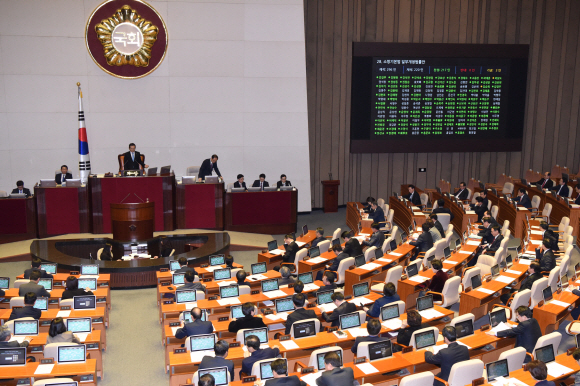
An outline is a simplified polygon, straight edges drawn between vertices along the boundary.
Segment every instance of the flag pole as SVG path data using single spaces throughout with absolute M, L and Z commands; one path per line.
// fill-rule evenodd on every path
M 78 131 L 79 151 L 79 167 L 81 183 L 83 184 L 87 184 L 89 175 L 91 174 L 91 169 L 89 152 L 88 141 L 86 130 L 83 106 L 82 101 L 82 95 L 81 86 L 80 82 L 77 82 L 78 92 L 78 100 L 79 106 L 78 119 L 79 127 Z

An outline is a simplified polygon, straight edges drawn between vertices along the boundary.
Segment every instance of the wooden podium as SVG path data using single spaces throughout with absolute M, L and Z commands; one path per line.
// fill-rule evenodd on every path
M 323 187 L 324 213 L 332 212 L 338 212 L 338 187 L 340 184 L 340 180 L 325 180 L 327 181 L 322 181 Z
M 110 204 L 110 211 L 111 215 L 113 239 L 123 241 L 138 241 L 147 240 L 153 238 L 153 234 L 155 227 L 155 202 L 147 202 L 144 203 Z

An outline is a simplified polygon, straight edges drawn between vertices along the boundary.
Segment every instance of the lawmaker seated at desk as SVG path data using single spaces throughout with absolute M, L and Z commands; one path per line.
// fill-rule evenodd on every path
M 324 236 L 324 230 L 322 227 L 318 227 L 317 229 L 316 227 L 316 237 L 311 243 L 311 248 L 315 247 L 321 242 L 326 241 L 326 239 Z
M 353 369 L 349 367 L 345 367 L 341 368 L 341 359 L 336 351 L 325 353 L 324 360 L 325 370 L 316 381 L 317 386 L 356 386 L 360 384 L 354 380 L 354 376 Z
M 384 284 L 383 291 L 383 296 L 375 301 L 371 308 L 363 307 L 363 309 L 367 314 L 368 316 L 376 318 L 380 317 L 380 311 L 382 307 L 390 303 L 396 302 L 401 300 L 399 295 L 397 294 L 397 290 L 394 284 L 389 282 Z
M 190 314 L 193 321 L 190 323 L 186 323 L 182 322 L 182 327 L 176 330 L 175 335 L 176 339 L 182 339 L 190 336 L 204 334 L 210 334 L 214 332 L 214 328 L 211 322 L 202 320 L 202 311 L 199 307 L 195 307 L 191 309 Z
M 410 240 L 409 244 L 415 246 L 416 248 L 411 260 L 417 259 L 419 253 L 426 252 L 433 247 L 433 239 L 429 231 L 429 225 L 423 222 L 422 227 L 423 232 L 418 236 L 417 240 L 411 241 Z
M 438 215 L 434 213 L 432 213 L 429 215 L 429 219 L 433 221 L 433 224 L 437 231 L 438 231 L 441 238 L 445 238 L 445 230 L 442 225 L 440 221 L 439 223 L 438 216 Z
M 247 302 L 242 305 L 242 312 L 244 316 L 243 318 L 235 319 L 230 322 L 228 326 L 228 331 L 233 333 L 237 333 L 240 329 L 250 329 L 254 328 L 267 327 L 263 321 L 261 316 L 255 316 L 256 311 L 254 303 Z
M 368 240 L 364 240 L 362 244 L 362 246 L 373 247 L 373 246 L 377 248 L 377 249 L 382 248 L 383 242 L 384 244 L 385 238 L 384 233 L 380 231 L 381 226 L 378 222 L 373 222 L 371 225 L 372 234 Z
M 482 253 L 484 253 L 490 255 L 494 255 L 495 253 L 499 248 L 503 239 L 503 235 L 500 234 L 501 229 L 498 225 L 495 225 L 491 226 L 491 234 L 492 238 L 490 242 L 484 247 L 483 246 Z
M 289 314 L 285 323 L 285 334 L 288 335 L 291 333 L 291 329 L 293 324 L 299 321 L 307 319 L 317 319 L 316 313 L 312 310 L 305 309 L 304 306 L 306 302 L 306 296 L 300 293 L 298 293 L 293 295 L 292 299 L 295 309 L 294 311 Z
M 421 314 L 416 310 L 414 309 L 407 312 L 407 319 L 402 321 L 402 325 L 397 336 L 397 344 L 393 346 L 393 351 L 401 351 L 401 346 L 410 346 L 410 342 L 412 334 L 416 331 L 431 326 L 427 323 L 423 323 Z
M 548 374 L 548 370 L 547 365 L 543 362 L 539 360 L 533 360 L 528 363 L 526 367 L 527 371 L 530 373 L 531 377 L 535 382 L 535 386 L 556 386 L 555 381 L 548 381 L 547 378 Z M 575 377 L 577 377 L 579 373 L 577 371 Z M 577 382 L 573 383 L 576 386 Z
M 259 179 L 254 181 L 252 185 L 252 187 L 259 187 L 261 191 L 263 191 L 265 187 L 269 187 L 269 185 L 268 181 L 265 181 L 266 175 L 263 173 L 259 175 Z
M 477 196 L 479 197 L 476 197 L 476 202 L 475 204 L 471 204 L 470 209 L 474 211 L 477 215 L 477 222 L 481 222 L 485 212 L 487 211 L 487 206 L 484 206 L 484 200 L 481 196 Z
M 420 206 L 421 205 L 420 194 L 416 192 L 415 191 L 415 186 L 413 185 L 409 185 L 408 188 L 409 194 L 402 196 L 416 206 Z
M 31 317 L 37 320 L 41 318 L 42 311 L 33 307 L 37 299 L 37 295 L 33 292 L 28 292 L 23 295 L 24 299 L 24 307 L 17 308 L 13 308 L 9 317 L 9 320 L 13 320 L 27 317 Z
M 573 353 L 572 355 L 575 361 L 580 365 L 580 349 L 576 349 Z M 577 372 L 574 376 L 574 382 L 573 386 L 580 386 L 580 372 Z
M 445 200 L 441 198 L 437 200 L 437 204 L 438 206 L 437 208 L 432 210 L 431 214 L 437 214 L 441 213 L 450 215 L 450 221 L 452 221 L 454 217 L 454 215 L 451 211 L 450 209 L 445 207 Z
M 279 189 L 283 186 L 292 186 L 291 182 L 288 179 L 287 181 L 287 176 L 284 174 L 283 173 L 280 177 L 280 181 L 277 182 L 277 188 Z
M 339 265 L 341 261 L 350 257 L 347 253 L 344 252 L 341 245 L 335 245 L 331 248 L 336 257 L 332 260 L 331 264 L 327 265 L 325 271 L 321 270 L 317 271 L 316 280 L 323 280 L 323 275 L 327 272 L 333 273 L 333 279 L 336 274 Z
M 68 172 L 68 166 L 66 165 L 62 165 L 60 169 L 62 173 L 57 173 L 55 176 L 55 180 L 56 184 L 61 185 L 67 181 L 69 179 L 73 179 L 73 178 L 72 174 Z
M 426 349 L 424 356 L 426 363 L 437 365 L 441 367 L 441 372 L 435 376 L 447 382 L 453 366 L 457 363 L 470 360 L 469 349 L 463 345 L 459 345 L 456 341 L 456 328 L 451 326 L 447 326 L 442 330 L 442 335 L 444 339 L 444 343 L 448 345 L 448 347 L 440 350 L 437 354 L 433 355 L 434 347 L 432 346 Z M 443 386 L 444 384 L 440 381 L 436 379 L 433 386 Z
M 532 206 L 531 201 L 524 188 L 520 188 L 518 191 L 518 196 L 514 198 L 513 197 L 513 202 L 516 202 L 517 204 L 529 209 Z
M 550 239 L 552 243 L 551 244 L 550 249 L 554 251 L 559 251 L 558 240 L 558 236 L 554 231 L 549 228 L 549 226 L 548 222 L 542 220 L 539 225 L 542 230 L 542 239 L 546 238 Z
M 435 224 L 434 220 L 430 218 L 426 221 L 426 225 L 427 223 L 429 228 L 429 233 L 431 234 L 434 243 L 435 243 L 443 238 L 442 237 L 440 233 L 435 226 Z
M 550 177 L 551 177 L 551 173 L 549 172 L 545 172 L 543 178 L 533 184 L 537 187 L 542 189 L 546 189 L 550 190 L 553 186 L 553 182 Z
M 561 178 L 558 185 L 552 188 L 552 191 L 556 192 L 557 196 L 566 197 L 566 199 L 569 195 L 569 188 L 567 184 L 568 180 L 564 178 Z
M 334 283 L 336 279 L 336 275 L 335 272 L 329 271 L 325 271 L 322 276 L 322 280 L 323 286 L 322 286 L 318 289 L 316 293 L 321 292 L 332 290 L 335 290 L 338 286 Z M 295 287 L 296 289 L 296 284 Z
M 509 300 L 514 293 L 519 292 L 526 290 L 531 290 L 532 286 L 535 281 L 543 278 L 542 272 L 539 263 L 533 261 L 529 266 L 527 271 L 528 275 L 521 283 L 519 289 L 511 288 L 509 292 L 500 296 L 500 300 L 506 305 L 508 304 Z
M 139 170 L 144 169 L 150 167 L 145 164 L 142 160 L 140 152 L 136 151 L 136 145 L 133 143 L 129 143 L 129 151 L 123 154 L 123 170 Z
M 536 254 L 536 261 L 538 261 L 542 272 L 548 272 L 552 270 L 552 269 L 556 267 L 556 260 L 554 254 L 551 249 L 551 245 L 552 243 L 551 239 L 546 237 L 542 240 L 542 244 L 535 250 Z
M 332 314 L 328 315 L 325 311 L 321 314 L 323 320 L 330 323 L 332 327 L 340 326 L 340 316 L 346 314 L 354 312 L 357 310 L 356 305 L 345 301 L 344 294 L 341 292 L 335 292 L 331 295 L 331 299 L 337 308 L 333 310 Z
M 525 306 L 521 306 L 516 309 L 516 318 L 519 323 L 515 327 L 495 333 L 491 330 L 485 333 L 486 334 L 503 338 L 503 337 L 516 338 L 515 347 L 523 347 L 527 353 L 532 353 L 538 340 L 542 335 L 541 329 L 536 319 L 532 317 L 533 313 L 529 307 Z M 530 357 L 526 355 L 524 363 L 530 362 Z
M 261 349 L 260 346 L 260 340 L 258 336 L 254 335 L 249 335 L 246 339 L 245 344 L 247 348 L 247 352 L 244 352 L 244 357 L 245 357 L 242 361 L 242 367 L 240 373 L 240 378 L 242 378 L 244 374 L 251 375 L 252 367 L 255 362 L 266 359 L 276 358 L 280 356 L 280 350 L 278 345 L 275 345 L 271 348 L 269 347 Z
M 62 300 L 72 299 L 76 296 L 81 296 L 94 295 L 92 291 L 88 287 L 84 289 L 79 287 L 79 280 L 76 276 L 72 276 L 67 277 L 66 282 L 66 288 L 62 294 Z
M 19 287 L 19 296 L 23 296 L 29 292 L 33 292 L 38 297 L 50 297 L 50 293 L 41 285 L 39 285 L 39 281 L 41 277 L 41 273 L 39 270 L 31 271 L 30 278 L 30 282 L 23 284 Z
M 299 251 L 299 247 L 293 238 L 292 234 L 286 234 L 284 237 L 284 244 L 285 252 L 282 256 L 283 263 L 289 263 L 294 264 L 295 260 L 296 254 Z M 273 270 L 280 271 L 280 266 L 276 266 Z
M 250 283 L 247 281 L 246 280 L 247 276 L 248 276 L 246 271 L 242 269 L 240 269 L 237 273 L 236 271 L 236 276 L 237 284 L 239 287 L 244 286 L 250 287 Z
M 469 192 L 466 186 L 465 182 L 461 182 L 459 187 L 456 193 L 455 192 L 455 197 L 460 201 L 467 200 L 469 195 Z
M 192 267 L 188 267 L 188 262 L 187 258 L 182 256 L 183 257 L 178 258 L 178 262 L 180 266 L 181 267 L 173 272 L 176 273 L 180 273 L 193 272 L 194 276 L 198 275 L 194 268 Z
M 362 247 L 357 239 L 353 237 L 354 235 L 353 231 L 343 231 L 341 235 L 345 243 L 344 250 L 343 248 L 343 253 L 347 254 L 350 257 L 354 257 L 363 254 Z
M 386 221 L 385 220 L 385 215 L 383 210 L 378 204 L 375 200 L 371 203 L 371 207 L 373 211 L 373 213 L 368 214 L 368 219 L 373 221 L 374 223 L 378 223 Z
M 226 257 L 225 255 L 224 262 L 227 268 L 234 269 L 233 265 L 234 263 L 234 257 L 231 255 L 227 255 Z
M 184 284 L 176 288 L 176 290 L 193 290 L 205 292 L 206 288 L 201 282 L 195 282 L 195 274 L 191 271 L 187 271 L 184 275 Z
M 205 159 L 200 167 L 198 174 L 198 182 L 204 181 L 206 176 L 212 176 L 214 170 L 218 177 L 221 182 L 223 179 L 217 165 L 218 157 L 215 153 L 209 159 Z
M 372 208 L 372 202 L 376 201 L 375 200 L 373 197 L 369 196 L 365 201 L 367 204 L 367 205 L 363 210 L 364 213 L 368 213 L 371 214 L 374 212 Z
M 307 386 L 306 382 L 302 381 L 296 375 L 288 376 L 287 361 L 284 359 L 276 359 L 270 364 L 272 372 L 273 378 L 266 381 L 264 386 Z
M 46 342 L 47 344 L 56 343 L 72 343 L 79 344 L 82 342 L 80 340 L 73 332 L 67 331 L 67 327 L 62 317 L 57 317 L 51 321 Z
M 17 188 L 13 189 L 11 193 L 14 194 L 25 194 L 26 198 L 31 197 L 31 193 L 29 189 L 24 187 L 24 182 L 21 180 L 20 180 L 16 182 Z
M 291 272 L 289 267 L 287 266 L 282 266 L 280 269 L 281 278 L 278 279 L 278 283 L 279 287 L 284 286 L 288 286 L 288 284 L 290 284 L 294 283 L 296 279 L 291 276 Z
M 575 198 L 574 203 L 576 205 L 580 205 L 580 184 L 578 184 L 575 186 L 575 190 L 577 194 L 576 200 Z
M 225 359 L 228 355 L 229 349 L 229 343 L 224 340 L 218 340 L 214 346 L 214 352 L 215 356 L 211 356 L 207 355 L 203 357 L 199 366 L 199 370 L 215 368 L 222 367 L 227 367 L 230 375 L 231 381 L 234 381 L 234 361 Z
M 238 174 L 237 177 L 237 181 L 234 183 L 233 188 L 243 188 L 247 190 L 246 184 L 244 181 L 244 175 L 242 174 Z
M 32 271 L 39 271 L 41 274 L 41 278 L 53 278 L 53 275 L 48 273 L 44 270 L 41 269 L 42 260 L 37 257 L 33 257 L 32 260 L 31 264 L 31 268 L 25 270 L 24 273 L 24 279 L 29 279 Z
M 32 337 L 27 337 L 20 343 L 15 340 L 11 341 L 12 337 L 12 333 L 10 327 L 5 324 L 5 325 L 0 326 L 0 348 L 8 348 L 27 347 L 32 339 Z

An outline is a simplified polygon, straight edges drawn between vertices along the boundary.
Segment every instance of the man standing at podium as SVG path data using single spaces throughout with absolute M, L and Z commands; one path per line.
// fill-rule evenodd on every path
M 144 169 L 149 167 L 141 160 L 141 154 L 135 150 L 137 146 L 133 143 L 129 143 L 129 152 L 124 153 L 124 161 L 123 170 L 140 170 L 140 165 Z
M 68 173 L 68 169 L 67 165 L 62 165 L 61 168 L 61 173 L 56 174 L 55 179 L 56 184 L 61 184 L 67 180 L 73 178 L 72 174 Z
M 213 154 L 210 159 L 205 159 L 202 164 L 199 170 L 198 177 L 198 181 L 203 181 L 206 176 L 211 176 L 213 171 L 221 178 L 222 177 L 217 164 L 218 158 L 217 154 Z

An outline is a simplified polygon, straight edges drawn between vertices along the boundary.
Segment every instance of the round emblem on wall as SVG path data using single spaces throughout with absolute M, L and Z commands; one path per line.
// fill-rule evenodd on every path
M 104 71 L 114 76 L 125 79 L 132 79 L 144 77 L 153 72 L 162 62 L 166 54 L 168 45 L 168 34 L 164 21 L 152 6 L 140 0 L 109 0 L 98 6 L 92 13 L 87 22 L 85 34 L 86 46 L 94 62 Z

